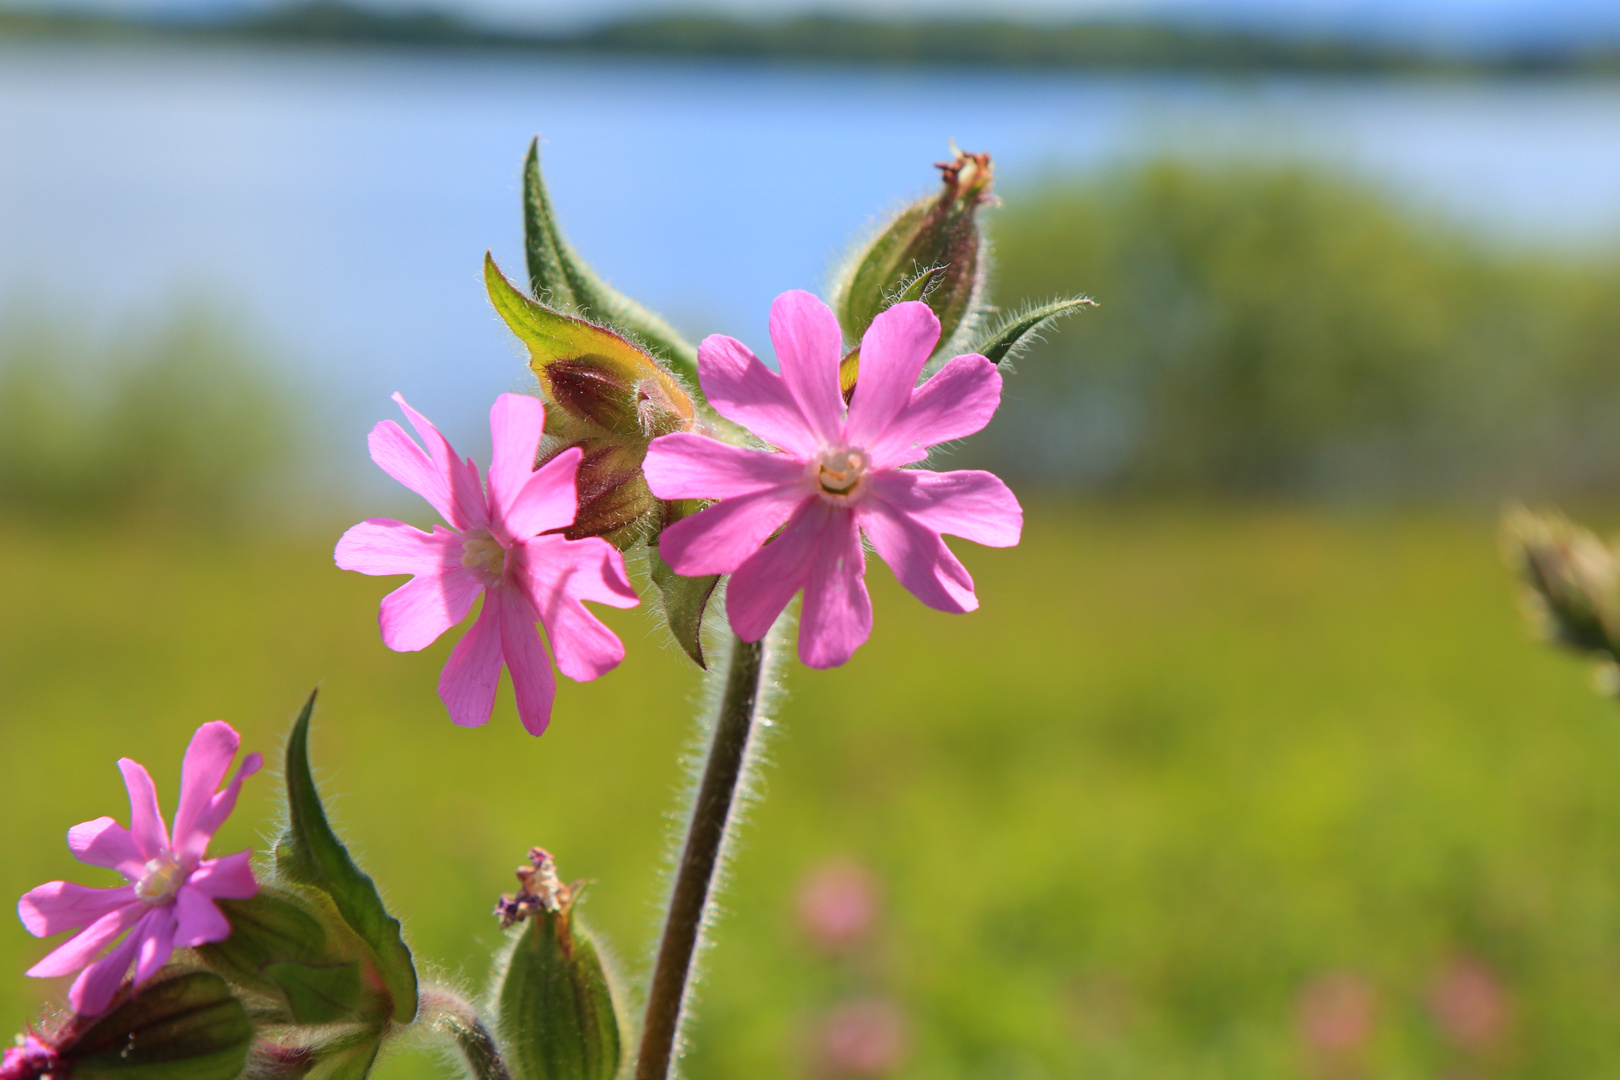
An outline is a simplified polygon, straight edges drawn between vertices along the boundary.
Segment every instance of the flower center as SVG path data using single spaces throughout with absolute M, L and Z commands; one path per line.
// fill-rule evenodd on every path
M 856 491 L 864 477 L 869 464 L 869 459 L 863 450 L 847 447 L 839 447 L 824 451 L 820 457 L 816 472 L 816 482 L 823 493 L 834 496 L 850 496 Z
M 183 879 L 180 866 L 169 852 L 165 851 L 145 864 L 142 875 L 134 888 L 138 899 L 150 906 L 160 906 L 173 902 Z
M 471 530 L 463 536 L 462 566 L 473 572 L 487 586 L 498 585 L 503 579 L 506 566 L 507 549 L 486 530 Z

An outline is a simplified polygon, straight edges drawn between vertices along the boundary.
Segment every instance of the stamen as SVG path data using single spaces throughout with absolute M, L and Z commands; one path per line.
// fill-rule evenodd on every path
M 463 536 L 462 566 L 473 572 L 487 586 L 497 585 L 503 580 L 505 570 L 507 551 L 487 530 L 472 530 Z
M 858 448 L 840 447 L 823 452 L 817 468 L 816 481 L 825 494 L 846 497 L 854 493 L 864 477 L 868 464 L 867 454 Z
M 159 906 L 173 902 L 181 883 L 180 867 L 171 854 L 166 851 L 145 864 L 142 875 L 135 888 L 137 898 L 150 906 Z

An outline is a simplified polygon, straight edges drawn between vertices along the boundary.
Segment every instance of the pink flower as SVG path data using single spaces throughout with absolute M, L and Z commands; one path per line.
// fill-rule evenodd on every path
M 89 888 L 61 880 L 31 890 L 18 901 L 18 914 L 27 930 L 39 938 L 75 928 L 83 929 L 26 972 L 33 977 L 53 977 L 81 971 L 69 992 L 69 1002 L 78 1013 L 95 1016 L 106 1010 L 133 961 L 135 986 L 145 983 L 167 963 L 175 947 L 191 947 L 228 938 L 232 928 L 213 901 L 250 898 L 258 891 L 246 851 L 216 859 L 203 859 L 209 841 L 234 808 L 242 782 L 263 765 L 259 753 L 248 754 L 226 788 L 219 788 L 241 743 L 238 734 L 219 720 L 199 727 L 184 756 L 180 793 L 171 834 L 165 831 L 152 781 L 143 766 L 127 758 L 118 760 L 131 801 L 131 826 L 127 830 L 108 816 L 74 826 L 67 834 L 69 848 L 81 863 L 117 870 L 129 883 L 115 888 Z M 126 930 L 130 933 L 103 957 L 96 954 Z
M 568 540 L 556 532 L 573 523 L 577 508 L 575 481 L 583 451 L 570 447 L 537 470 L 533 469 L 545 419 L 541 401 L 521 394 L 501 394 L 491 411 L 493 452 L 485 489 L 474 461 L 460 461 L 446 439 L 396 393 L 397 402 L 429 449 L 425 452 L 393 421 L 380 422 L 368 437 L 372 459 L 389 475 L 426 499 L 453 528 L 435 526 L 431 535 L 391 519 L 370 519 L 346 531 L 333 552 L 338 567 L 371 575 L 411 574 L 413 579 L 383 599 L 379 618 L 384 644 L 397 651 L 420 651 L 465 618 L 480 593 L 485 600 L 473 628 L 455 647 L 439 679 L 439 692 L 455 724 L 474 727 L 489 720 L 502 664 L 510 671 L 521 722 L 531 734 L 540 735 L 548 724 L 555 687 L 547 654 L 534 623 L 543 623 L 562 673 L 583 682 L 608 672 L 624 658 L 623 643 L 580 602 L 589 600 L 627 609 L 638 604 L 619 552 L 603 538 Z
M 839 387 L 842 335 L 832 310 L 807 292 L 791 291 L 776 298 L 769 327 L 782 374 L 771 372 L 741 342 L 717 334 L 706 339 L 699 350 L 699 377 L 712 407 L 775 447 L 777 452 L 749 451 L 686 432 L 664 435 L 652 443 L 643 468 L 653 493 L 663 499 L 719 499 L 717 504 L 664 530 L 659 547 L 666 562 L 683 575 L 732 574 L 726 598 L 731 626 L 742 640 L 758 641 L 797 592 L 804 589 L 799 655 L 810 667 L 834 667 L 846 661 L 871 633 L 871 606 L 864 582 L 863 533 L 905 587 L 928 606 L 953 613 L 977 608 L 971 577 L 941 539 L 944 532 L 990 546 L 1015 546 L 1021 534 L 1022 509 L 1004 483 L 987 472 L 967 470 L 942 473 L 905 468 L 926 458 L 929 447 L 980 431 L 998 407 L 1002 378 L 983 355 L 958 355 L 920 387 L 915 384 L 939 337 L 939 321 L 921 301 L 896 304 L 875 318 L 862 340 L 859 383 L 847 412 Z
M 0 1080 L 40 1080 L 59 1065 L 59 1057 L 51 1046 L 30 1032 L 14 1047 L 6 1049 L 0 1057 Z

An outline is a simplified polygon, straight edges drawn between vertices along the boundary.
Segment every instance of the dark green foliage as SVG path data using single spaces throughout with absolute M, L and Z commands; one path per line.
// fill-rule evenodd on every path
M 970 451 L 1017 475 L 1097 490 L 1379 496 L 1477 495 L 1611 489 L 1620 482 L 1620 317 L 1620 273 L 1611 264 L 1488 249 L 1404 210 L 1369 189 L 1296 167 L 1192 165 L 1163 162 L 1097 179 L 1012 196 L 994 223 L 1000 256 L 999 303 L 1084 292 L 1100 306 L 1033 349 L 1006 390 L 1007 405 L 983 444 Z
M 161 325 L 127 330 L 105 344 L 90 343 L 55 328 L 73 324 L 11 317 L 0 323 L 0 514 L 47 521 L 115 523 L 133 518 L 162 519 L 193 527 L 231 525 L 265 504 L 295 467 L 288 452 L 302 441 L 292 398 L 249 338 L 240 329 L 199 310 L 183 310 Z

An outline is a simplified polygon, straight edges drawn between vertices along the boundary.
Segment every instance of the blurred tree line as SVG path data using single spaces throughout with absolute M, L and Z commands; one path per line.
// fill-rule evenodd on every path
M 288 503 L 302 439 L 292 392 L 239 330 L 201 310 L 180 307 L 161 322 L 121 330 L 104 342 L 75 334 L 65 312 L 16 313 L 0 321 L 0 517 L 72 525 L 118 526 L 140 521 L 213 528 L 246 524 L 269 503 Z
M 1296 165 L 1194 165 L 1163 160 L 1082 182 L 1057 183 L 1011 196 L 996 218 L 998 302 L 1005 306 L 1062 293 L 1084 292 L 1099 301 L 1020 360 L 988 438 L 962 454 L 1021 478 L 1063 488 L 1132 494 L 1412 498 L 1489 498 L 1606 492 L 1620 488 L 1620 258 L 1496 248 L 1408 209 L 1372 189 Z

